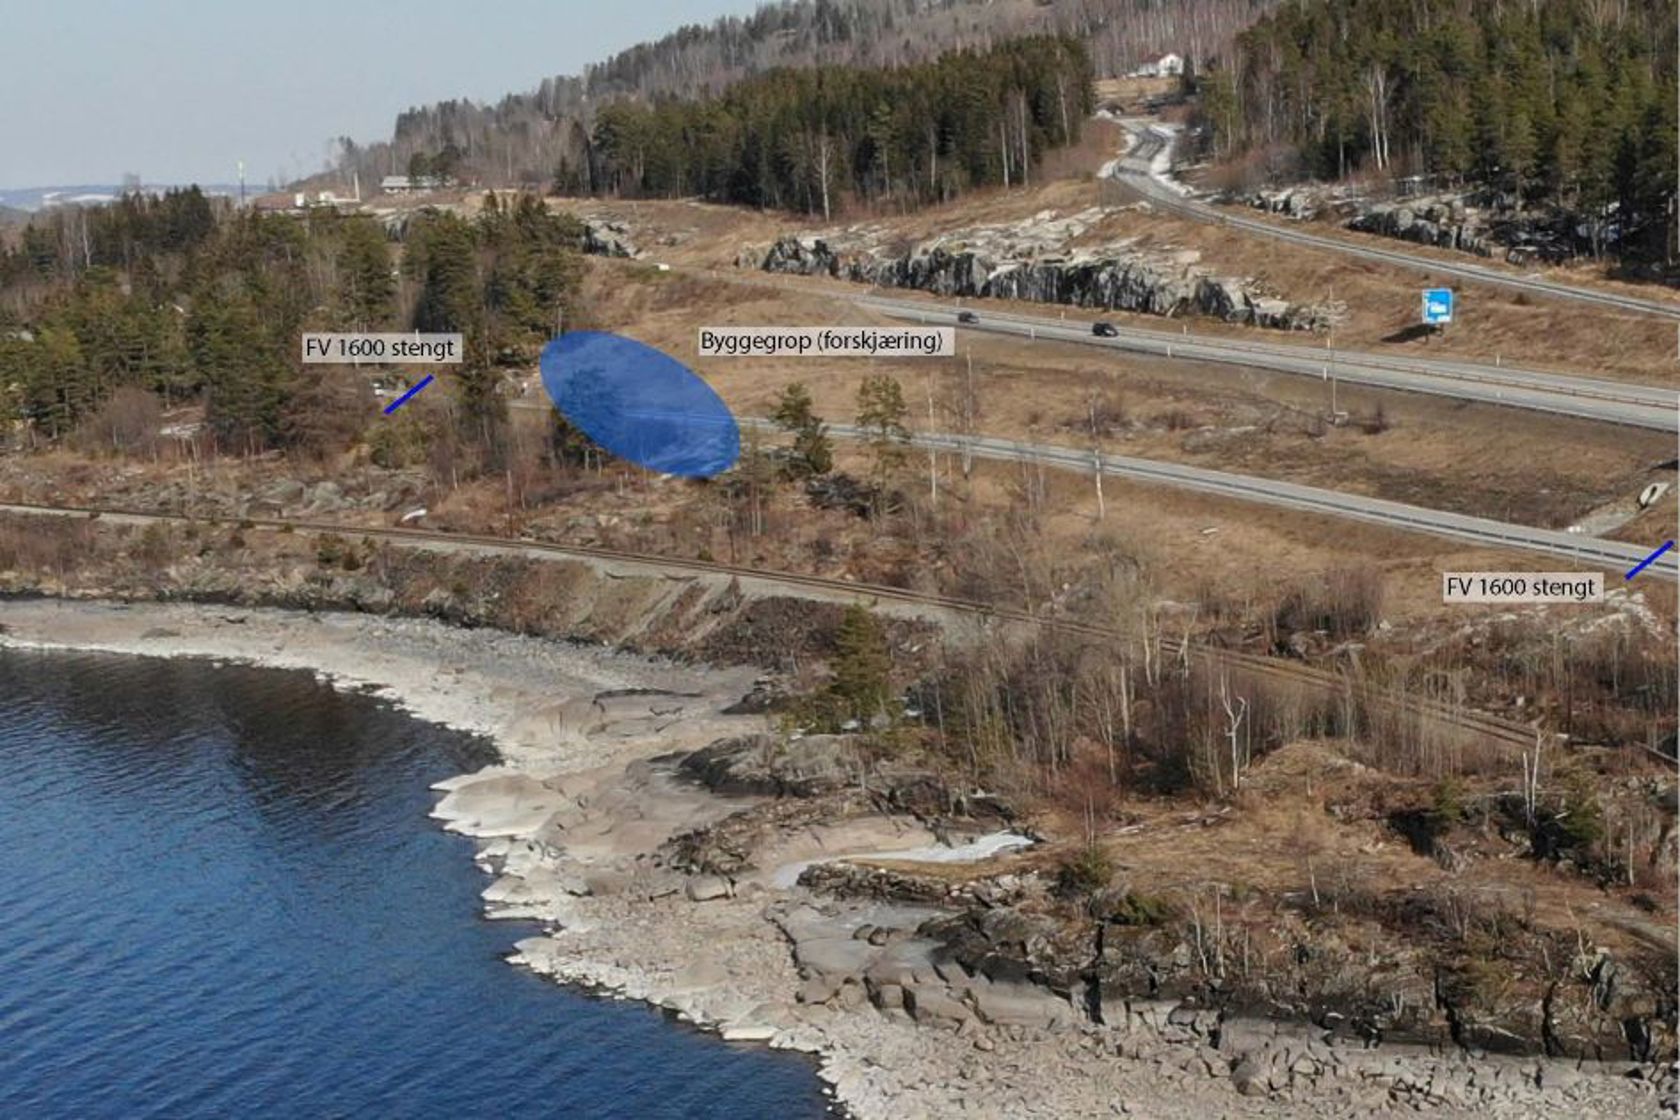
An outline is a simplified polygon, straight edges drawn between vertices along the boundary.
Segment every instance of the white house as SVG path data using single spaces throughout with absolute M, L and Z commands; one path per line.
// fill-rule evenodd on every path
M 1184 63 L 1182 56 L 1172 51 L 1146 59 L 1128 76 L 1137 77 L 1169 77 L 1178 76 L 1183 73 Z

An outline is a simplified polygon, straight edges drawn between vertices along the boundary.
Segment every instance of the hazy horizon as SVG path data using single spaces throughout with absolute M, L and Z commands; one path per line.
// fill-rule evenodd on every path
M 0 55 L 0 188 L 16 189 L 64 184 L 119 184 L 131 172 L 147 183 L 232 183 L 242 158 L 250 184 L 295 178 L 321 170 L 340 135 L 364 142 L 388 139 L 398 112 L 453 97 L 484 101 L 533 88 L 545 77 L 579 72 L 588 64 L 684 25 L 752 11 L 764 0 L 650 0 L 612 7 L 573 0 L 508 0 L 490 16 L 464 5 L 415 0 L 400 6 L 300 0 L 278 7 L 230 6 L 199 0 L 171 0 L 145 5 L 90 0 L 74 5 L 35 5 L 6 15 Z

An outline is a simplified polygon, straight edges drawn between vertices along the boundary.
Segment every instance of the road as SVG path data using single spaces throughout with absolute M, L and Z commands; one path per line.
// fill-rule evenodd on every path
M 1093 336 L 1090 321 L 1102 317 L 1102 309 L 1074 309 L 1078 319 L 1022 314 L 925 298 L 904 298 L 818 289 L 822 293 L 900 320 L 953 325 L 965 329 L 1225 365 L 1231 365 L 1382 389 L 1417 393 L 1659 431 L 1680 431 L 1680 390 L 1500 365 L 1254 340 L 1247 338 L 1117 325 L 1113 337 Z M 768 276 L 740 276 L 712 269 L 695 273 L 730 283 L 810 295 L 813 288 Z M 957 324 L 956 315 L 963 310 L 974 312 L 977 322 Z
M 1104 454 L 1063 445 L 1032 443 L 987 436 L 921 432 L 910 435 L 914 448 L 997 461 L 1035 463 L 1051 468 L 1090 473 L 1099 462 L 1104 475 L 1205 493 L 1231 499 L 1421 533 L 1475 545 L 1514 549 L 1559 557 L 1621 574 L 1643 559 L 1649 550 L 1643 546 L 1548 529 L 1531 527 L 1283 481 L 1135 457 Z M 1680 575 L 1680 553 L 1671 550 L 1645 570 L 1650 574 Z M 853 425 L 830 424 L 829 435 L 848 441 L 866 441 L 870 435 Z M 512 402 L 512 407 L 545 410 L 552 407 L 545 399 L 527 398 Z M 741 426 L 773 430 L 769 419 L 740 417 Z
M 1133 147 L 1113 165 L 1114 177 L 1155 205 L 1189 217 L 1313 248 L 1512 290 L 1648 316 L 1680 321 L 1680 304 L 1643 299 L 1611 291 L 1575 286 L 1475 264 L 1444 260 L 1399 248 L 1376 247 L 1343 238 L 1320 235 L 1212 206 L 1187 196 L 1166 174 L 1175 133 L 1172 128 L 1137 120 L 1118 120 L 1134 137 Z
M 955 323 L 956 305 L 869 295 L 848 297 L 859 305 L 894 318 L 956 325 L 963 329 L 1071 343 L 1121 351 L 1157 354 L 1170 358 L 1242 366 L 1322 380 L 1424 394 L 1662 431 L 1680 431 L 1680 391 L 1553 373 L 1438 359 L 1424 359 L 1119 326 L 1114 337 L 1094 337 L 1089 323 L 971 308 L 978 320 L 969 324 Z
M 1141 458 L 1098 454 L 1090 450 L 980 436 L 969 437 L 946 433 L 914 433 L 910 442 L 917 448 L 998 461 L 1040 463 L 1048 467 L 1090 473 L 1099 462 L 1104 475 L 1199 492 L 1242 501 L 1427 534 L 1469 544 L 1540 553 L 1611 571 L 1618 577 L 1649 554 L 1645 546 L 1532 527 L 1287 482 Z M 1680 558 L 1673 549 L 1646 569 L 1647 574 L 1680 575 Z M 852 425 L 830 425 L 832 436 L 853 441 L 867 439 L 867 434 Z M 742 423 L 768 427 L 768 420 L 747 420 Z

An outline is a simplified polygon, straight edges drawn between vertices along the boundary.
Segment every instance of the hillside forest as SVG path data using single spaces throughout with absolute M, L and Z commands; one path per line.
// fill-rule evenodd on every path
M 1537 205 L 1581 216 L 1593 249 L 1649 259 L 1673 259 L 1676 156 L 1675 6 L 1673 0 L 1486 2 L 1463 0 L 1289 0 L 1237 37 L 1230 57 L 1200 77 L 1201 111 L 1207 155 L 1224 162 L 1263 153 L 1271 167 L 1331 180 L 1359 171 L 1381 177 L 1424 176 L 1443 186 L 1478 186 L 1511 204 Z
M 14 244 L 0 251 L 0 368 L 6 371 L 0 414 L 38 442 L 78 435 L 119 451 L 129 442 L 156 438 L 159 412 L 172 405 L 202 400 L 213 448 L 239 454 L 284 447 L 326 456 L 354 441 L 371 403 L 348 399 L 369 389 L 332 366 L 301 364 L 299 335 L 314 330 L 384 330 L 463 331 L 468 360 L 453 372 L 459 445 L 485 466 L 498 458 L 507 411 L 497 389 L 501 367 L 530 361 L 552 333 L 556 307 L 571 298 L 581 277 L 581 226 L 528 195 L 504 203 L 491 196 L 475 219 L 440 210 L 424 210 L 389 228 L 367 216 L 317 210 L 305 218 L 220 207 L 194 187 L 155 197 L 129 195 L 110 207 L 64 209 L 37 216 Z
M 591 141 L 579 162 L 562 162 L 555 184 L 560 190 L 632 196 L 700 196 L 718 202 L 833 215 L 844 197 L 915 204 L 950 199 L 971 186 L 1022 183 L 1044 151 L 1075 142 L 1094 105 L 1090 63 L 1084 47 L 1074 39 L 1031 37 L 977 52 L 952 53 L 930 63 L 888 70 L 847 67 L 778 70 L 736 84 L 717 98 L 617 101 L 600 109 Z
M 416 153 L 428 161 L 443 153 L 463 182 L 486 186 L 546 186 L 560 165 L 583 166 L 600 106 L 626 100 L 646 106 L 670 97 L 686 100 L 716 97 L 735 84 L 776 70 L 842 66 L 891 69 L 922 65 L 957 51 L 981 52 L 1025 36 L 1067 36 L 1083 43 L 1098 78 L 1123 74 L 1151 55 L 1173 49 L 1193 60 L 1223 54 L 1234 35 L 1273 5 L 1274 0 L 780 0 L 747 15 L 722 17 L 709 25 L 688 25 L 656 40 L 631 47 L 573 76 L 555 76 L 491 104 L 451 98 L 400 113 L 389 139 L 365 144 L 341 137 L 335 168 L 321 186 L 348 184 L 353 171 L 366 183 L 408 170 Z

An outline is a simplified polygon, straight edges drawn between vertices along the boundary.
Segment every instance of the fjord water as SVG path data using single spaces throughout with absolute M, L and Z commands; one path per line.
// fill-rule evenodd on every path
M 302 673 L 101 655 L 0 652 L 0 1118 L 34 1118 L 617 1117 L 816 1117 L 825 1110 L 812 1067 L 795 1056 L 736 1048 L 674 1024 L 645 1006 L 594 1000 L 522 973 L 500 959 L 531 926 L 482 920 L 477 897 L 486 880 L 471 862 L 471 845 L 428 822 L 432 781 L 489 761 L 483 744 L 409 718 L 367 697 L 340 695 Z

